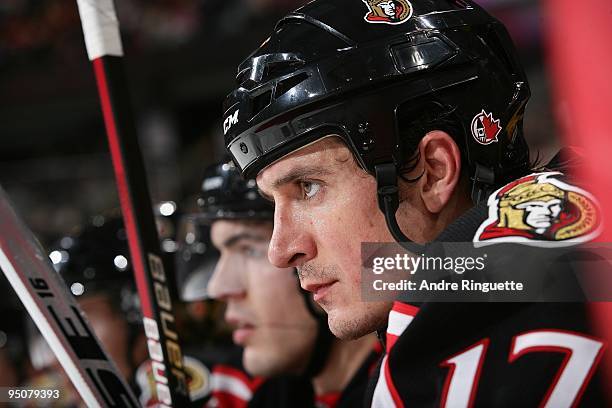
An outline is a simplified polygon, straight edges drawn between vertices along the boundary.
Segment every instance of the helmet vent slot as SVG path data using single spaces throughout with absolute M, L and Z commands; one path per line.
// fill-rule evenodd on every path
M 308 75 L 305 71 L 296 75 L 290 77 L 279 82 L 276 86 L 274 97 L 276 99 L 283 95 L 296 86 L 308 78 Z
M 399 70 L 404 73 L 408 73 L 432 67 L 443 62 L 455 54 L 445 42 L 438 38 L 434 37 L 420 42 L 417 44 L 400 44 L 392 47 L 392 52 Z
M 266 82 L 272 79 L 280 77 L 289 74 L 293 72 L 304 64 L 303 61 L 297 60 L 291 61 L 285 61 L 269 63 L 266 65 L 261 82 Z
M 271 101 L 272 91 L 273 90 L 269 90 L 267 91 L 254 97 L 253 100 L 253 107 L 252 116 L 256 115 L 269 105 Z

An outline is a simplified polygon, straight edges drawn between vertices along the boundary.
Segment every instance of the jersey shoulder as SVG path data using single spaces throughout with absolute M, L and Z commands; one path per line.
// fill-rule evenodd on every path
M 449 303 L 423 304 L 419 309 L 396 302 L 389 318 L 386 341 L 387 352 L 383 359 L 374 391 L 368 398 L 374 406 L 403 406 L 408 403 L 424 406 L 490 406 L 503 407 L 526 406 L 605 406 L 603 374 L 601 367 L 602 359 L 609 348 L 607 342 L 592 333 L 585 316 L 586 305 L 576 303 L 536 303 L 528 304 L 492 303 Z

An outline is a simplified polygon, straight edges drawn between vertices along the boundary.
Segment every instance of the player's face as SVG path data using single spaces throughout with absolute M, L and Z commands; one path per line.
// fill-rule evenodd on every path
M 128 352 L 130 351 L 128 341 L 128 327 L 124 317 L 113 308 L 112 301 L 106 294 L 92 294 L 78 298 L 79 305 L 87 317 L 95 334 L 98 338 L 111 359 L 125 378 L 131 381 L 133 373 L 129 359 L 132 357 Z M 61 406 L 80 406 L 75 402 L 79 400 L 78 392 L 75 388 L 57 359 L 54 358 L 52 363 L 53 371 L 59 374 L 62 392 L 62 402 Z M 71 401 L 75 401 L 74 405 Z
M 112 359 L 127 378 L 132 374 L 130 371 L 130 364 L 128 360 L 128 327 L 125 318 L 115 310 L 113 309 L 111 301 L 108 296 L 101 294 L 95 294 L 79 299 L 79 304 L 87 316 L 91 323 L 91 327 L 102 343 Z
M 272 232 L 272 223 L 260 224 L 221 220 L 214 223 L 211 230 L 211 237 L 214 244 L 222 254 L 207 288 L 211 296 L 227 302 L 225 318 L 234 328 L 233 339 L 235 343 L 244 347 L 243 362 L 245 368 L 251 375 L 266 376 L 287 373 L 298 373 L 304 369 L 310 357 L 316 336 L 317 326 L 313 317 L 309 314 L 298 286 L 298 281 L 293 268 L 277 268 L 268 261 L 267 254 L 269 242 Z
M 395 17 L 395 13 L 396 9 L 395 3 L 392 1 L 386 1 L 378 4 L 386 15 L 390 17 Z
M 258 177 L 258 184 L 261 191 L 275 202 L 274 231 L 269 250 L 270 261 L 280 267 L 298 267 L 301 287 L 313 293 L 315 301 L 327 311 L 330 330 L 338 337 L 345 339 L 356 338 L 384 326 L 390 306 L 388 302 L 361 302 L 361 242 L 391 242 L 392 238 L 387 230 L 383 216 L 377 206 L 375 180 L 358 167 L 347 147 L 335 138 L 326 138 L 292 154 L 263 170 Z
M 555 219 L 561 212 L 561 200 L 557 199 L 554 199 L 546 202 L 538 201 L 529 202 L 522 206 L 525 211 L 525 223 L 537 229 L 546 228 L 550 227 Z

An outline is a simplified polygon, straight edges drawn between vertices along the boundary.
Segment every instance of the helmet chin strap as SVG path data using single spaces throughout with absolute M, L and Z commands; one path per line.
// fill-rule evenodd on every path
M 396 166 L 392 163 L 379 164 L 375 166 L 375 174 L 377 185 L 378 206 L 384 215 L 387 226 L 391 234 L 398 244 L 410 251 L 416 251 L 420 246 L 409 239 L 402 231 L 397 222 L 395 215 L 399 206 L 399 189 L 397 183 L 398 176 Z
M 476 163 L 473 177 L 471 178 L 472 182 L 471 197 L 473 203 L 477 204 L 487 199 L 492 190 L 495 180 L 495 175 L 493 170 L 478 163 Z

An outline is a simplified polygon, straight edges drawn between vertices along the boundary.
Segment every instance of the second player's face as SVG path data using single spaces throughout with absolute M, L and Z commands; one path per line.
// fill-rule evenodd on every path
M 315 342 L 317 325 L 313 317 L 309 314 L 298 286 L 298 281 L 293 268 L 277 268 L 268 261 L 267 254 L 269 242 L 272 232 L 272 223 L 258 224 L 221 220 L 214 223 L 211 230 L 211 237 L 214 244 L 222 253 L 208 286 L 210 296 L 227 302 L 226 319 L 234 328 L 233 339 L 235 343 L 244 347 L 243 362 L 245 368 L 251 375 L 264 376 L 292 373 L 298 373 L 304 369 L 308 362 Z
M 334 138 L 326 138 L 292 154 L 263 170 L 258 177 L 258 184 L 263 193 L 275 201 L 274 233 L 270 244 L 269 257 L 272 263 L 280 267 L 298 267 L 302 287 L 314 294 L 314 299 L 327 312 L 330 330 L 338 337 L 344 339 L 357 338 L 384 326 L 391 304 L 387 302 L 362 302 L 361 297 L 361 242 L 393 242 L 383 217 L 377 206 L 375 180 L 358 167 L 347 147 Z

